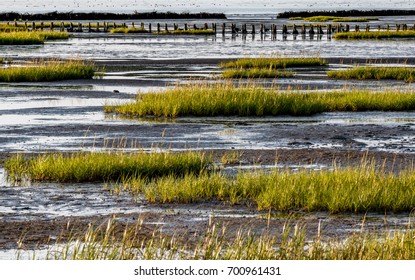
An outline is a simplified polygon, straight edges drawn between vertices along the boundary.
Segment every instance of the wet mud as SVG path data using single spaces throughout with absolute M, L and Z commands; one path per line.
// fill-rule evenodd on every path
M 194 76 L 214 83 L 218 81 L 214 76 L 220 71 L 217 60 L 198 60 L 162 61 L 130 60 L 127 64 L 123 61 L 96 61 L 101 65 L 107 66 L 110 71 L 101 79 L 57 82 L 52 83 L 0 84 L 0 167 L 7 158 L 16 153 L 31 155 L 46 152 L 86 150 L 137 150 L 168 149 L 173 151 L 202 150 L 214 155 L 215 163 L 220 166 L 222 154 L 232 151 L 242 155 L 236 165 L 222 166 L 227 173 L 258 168 L 289 168 L 330 169 L 335 162 L 344 165 L 357 165 L 364 159 L 375 160 L 380 168 L 396 171 L 412 167 L 415 155 L 415 112 L 399 112 L 326 113 L 308 117 L 292 117 L 288 116 L 256 118 L 220 117 L 211 118 L 145 119 L 127 119 L 103 113 L 102 109 L 105 104 L 121 103 L 133 99 L 135 93 L 163 89 L 174 84 L 194 82 Z M 317 235 L 319 224 L 326 238 L 343 239 L 356 232 L 381 232 L 406 229 L 411 223 L 411 213 L 387 213 L 345 214 L 311 213 L 300 211 L 282 213 L 257 211 L 254 206 L 236 205 L 215 201 L 187 205 L 171 204 L 163 205 L 151 204 L 141 197 L 136 197 L 126 192 L 116 194 L 102 184 L 34 184 L 27 186 L 12 186 L 7 180 L 4 170 L 0 168 L 0 258 L 14 258 L 15 249 L 31 250 L 58 241 L 65 242 L 72 233 L 81 234 L 92 224 L 101 224 L 114 217 L 120 228 L 144 219 L 143 237 L 159 229 L 168 234 L 179 234 L 190 240 L 197 240 L 212 221 L 226 226 L 230 234 L 242 228 L 260 234 L 266 231 L 280 232 L 286 223 L 304 225 L 309 239 Z M 319 74 L 322 70 L 308 69 L 295 79 L 260 81 L 265 85 L 278 84 L 282 87 L 293 87 L 303 83 L 305 88 L 313 84 L 320 89 L 360 86 L 381 89 L 387 87 L 413 87 L 407 84 L 375 81 L 364 83 L 353 81 L 346 83 L 327 79 Z

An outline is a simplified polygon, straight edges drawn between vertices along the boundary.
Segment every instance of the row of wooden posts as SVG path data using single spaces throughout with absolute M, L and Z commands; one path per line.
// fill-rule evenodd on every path
M 93 24 L 90 22 L 86 24 L 69 22 L 69 26 L 65 26 L 65 22 L 61 22 L 60 25 L 50 21 L 48 28 L 44 22 L 41 22 L 37 25 L 35 21 L 30 24 L 26 21 L 24 24 L 24 29 L 29 30 L 42 30 L 46 29 L 73 32 L 109 32 L 113 28 L 128 28 L 129 26 L 125 22 L 121 24 L 104 22 Z M 348 32 L 353 31 L 349 24 L 338 24 L 334 25 L 330 24 L 324 25 L 315 25 L 311 24 L 295 25 L 290 26 L 283 24 L 281 31 L 282 34 L 291 34 L 295 35 L 300 34 L 331 34 L 337 32 Z M 396 24 L 393 28 L 389 24 L 385 26 L 378 25 L 373 28 L 368 23 L 361 29 L 359 25 L 354 26 L 354 32 L 364 31 L 369 32 L 372 28 L 379 31 L 383 30 L 387 31 L 394 30 L 398 31 L 415 30 L 415 25 L 409 28 L 407 24 Z M 233 34 L 241 33 L 246 34 L 251 33 L 256 35 L 256 25 L 252 24 L 248 32 L 248 24 L 243 24 L 239 27 L 235 24 L 226 25 L 226 23 L 222 23 L 221 29 L 221 33 L 224 34 L 229 30 Z M 208 30 L 210 24 L 206 23 L 199 27 L 194 23 L 191 27 L 185 22 L 183 29 L 179 29 L 179 25 L 174 23 L 173 26 L 173 30 L 194 30 L 203 29 Z M 265 34 L 269 32 L 275 36 L 277 33 L 277 24 L 272 24 L 267 27 L 265 24 L 259 24 L 259 34 Z M 169 25 L 166 23 L 163 24 L 157 23 L 155 31 L 159 33 L 164 31 L 169 32 Z M 211 30 L 217 33 L 217 27 L 216 23 L 211 23 Z M 146 31 L 152 34 L 152 25 L 148 23 Z M 141 22 L 139 28 L 145 30 L 145 24 Z M 130 27 L 134 28 L 136 27 L 133 21 Z M 15 21 L 13 26 L 18 27 L 18 23 Z M 7 25 L 12 25 L 7 21 Z

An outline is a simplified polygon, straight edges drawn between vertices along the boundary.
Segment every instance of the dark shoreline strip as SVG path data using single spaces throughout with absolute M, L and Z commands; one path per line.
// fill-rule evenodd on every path
M 189 13 L 185 12 L 181 13 L 165 12 L 153 12 L 141 13 L 135 12 L 130 14 L 120 13 L 100 13 L 96 12 L 86 13 L 62 12 L 54 12 L 39 14 L 35 14 L 11 12 L 0 13 L 0 19 L 3 21 L 26 20 L 131 20 L 160 19 L 227 19 L 224 13 L 208 13 L 204 12 L 198 13 Z
M 277 18 L 303 17 L 320 16 L 337 16 L 341 17 L 354 16 L 392 16 L 415 15 L 415 10 L 348 10 L 330 11 L 325 10 L 321 11 L 290 11 L 277 14 Z

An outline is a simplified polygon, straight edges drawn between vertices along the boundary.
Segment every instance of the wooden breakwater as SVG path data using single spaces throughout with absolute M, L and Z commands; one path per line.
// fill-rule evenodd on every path
M 314 35 L 331 34 L 340 32 L 401 31 L 415 30 L 415 24 L 396 24 L 392 25 L 388 24 L 379 25 L 373 24 L 344 24 L 340 23 L 334 24 L 283 24 L 279 25 L 270 23 L 259 23 L 251 24 L 243 23 L 239 24 L 235 23 L 207 23 L 191 24 L 183 23 L 180 25 L 176 23 L 149 23 L 145 24 L 142 22 L 111 22 L 107 21 L 85 22 L 58 22 L 54 21 L 46 22 L 27 21 L 23 22 L 15 21 L 0 24 L 0 31 L 11 31 L 15 30 L 30 31 L 43 31 L 47 30 L 51 31 L 82 32 L 104 32 L 127 33 L 181 34 L 185 34 L 187 30 L 191 34 L 198 34 L 198 30 L 201 35 L 226 34 L 267 34 L 274 35 L 281 34 L 286 35 L 290 34 L 295 35 Z

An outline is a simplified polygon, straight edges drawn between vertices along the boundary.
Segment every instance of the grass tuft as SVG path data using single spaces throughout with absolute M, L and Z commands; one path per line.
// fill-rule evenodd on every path
M 181 30 L 165 31 L 157 32 L 154 34 L 161 35 L 216 35 L 216 33 L 214 30 L 196 29 L 190 29 L 186 30 Z
M 296 58 L 281 58 L 275 57 L 277 58 L 244 58 L 233 61 L 222 63 L 221 66 L 227 68 L 258 68 L 275 69 L 295 67 L 303 67 L 320 66 L 327 65 L 327 61 L 321 58 L 312 57 Z
M 47 40 L 61 40 L 69 38 L 69 34 L 65 32 L 53 32 L 49 31 L 41 32 L 29 32 L 23 31 L 25 32 L 0 32 L 0 45 L 24 45 L 39 44 L 43 44 Z
M 150 203 L 195 203 L 208 200 L 216 200 L 225 201 L 232 204 L 255 204 L 258 210 L 297 211 L 327 211 L 331 213 L 341 213 L 346 212 L 363 213 L 369 211 L 383 212 L 388 211 L 398 212 L 411 211 L 415 206 L 415 173 L 411 170 L 406 170 L 396 174 L 375 170 L 374 165 L 363 162 L 359 167 L 336 168 L 332 170 L 313 171 L 307 170 L 296 171 L 284 170 L 278 170 L 270 172 L 257 171 L 251 172 L 240 172 L 233 178 L 220 173 L 211 174 L 203 173 L 196 175 L 192 174 L 179 178 L 171 176 L 156 179 L 147 184 L 139 179 L 133 179 L 122 183 L 122 188 L 130 190 L 134 193 L 142 193 Z
M 146 30 L 143 28 L 115 28 L 110 31 L 112 33 L 126 33 L 124 34 L 133 33 L 148 33 L 148 30 Z
M 378 18 L 374 18 L 354 17 L 347 17 L 327 16 L 313 16 L 311 17 L 292 17 L 288 19 L 291 20 L 302 20 L 312 22 L 326 22 L 330 21 L 337 22 L 365 22 L 374 21 L 378 20 Z
M 223 78 L 229 79 L 234 78 L 238 79 L 239 78 L 245 78 L 249 79 L 258 78 L 284 78 L 293 77 L 294 73 L 291 71 L 282 71 L 277 69 L 257 68 L 251 68 L 249 69 L 228 69 L 223 71 L 222 74 Z
M 198 84 L 185 86 L 180 86 L 161 92 L 155 92 L 138 95 L 136 100 L 124 104 L 104 106 L 104 112 L 109 113 L 115 113 L 130 116 L 149 116 L 173 118 L 183 116 L 274 116 L 281 115 L 306 116 L 324 112 L 345 111 L 402 111 L 415 110 L 415 93 L 392 90 L 378 92 L 367 90 L 348 90 L 328 92 L 309 92 L 279 91 L 275 89 L 267 89 L 252 85 L 236 87 L 232 84 L 203 85 Z
M 96 226 L 90 225 L 84 233 L 78 235 L 72 234 L 67 244 L 58 244 L 50 248 L 45 259 L 66 260 L 413 260 L 415 256 L 415 231 L 409 228 L 405 231 L 390 231 L 380 234 L 355 233 L 345 240 L 335 240 L 325 241 L 326 237 L 320 234 L 307 239 L 306 228 L 296 225 L 292 226 L 288 224 L 279 232 L 255 234 L 247 229 L 241 229 L 233 232 L 215 223 L 210 224 L 206 229 L 198 233 L 199 241 L 189 242 L 189 238 L 178 235 L 169 235 L 160 230 L 154 230 L 149 236 L 145 232 L 145 222 L 141 220 L 136 225 L 120 227 L 114 220 L 109 220 L 108 223 Z M 277 275 L 281 273 L 276 267 L 271 273 Z
M 359 32 L 341 32 L 334 34 L 334 38 L 337 39 L 353 40 L 366 39 L 378 39 L 399 38 L 414 38 L 415 36 L 415 31 L 411 30 L 406 30 L 408 31 L 381 31 Z
M 415 69 L 407 67 L 380 67 L 362 66 L 360 67 L 354 67 L 350 69 L 338 71 L 331 71 L 327 72 L 328 77 L 332 78 L 343 79 L 357 79 L 361 80 L 372 79 L 378 79 L 376 80 L 386 79 L 403 80 L 406 82 L 415 82 Z
M 27 181 L 26 178 L 32 181 L 77 182 L 94 182 L 115 181 L 132 176 L 137 176 L 146 178 L 150 178 L 167 175 L 178 176 L 185 174 L 196 174 L 208 168 L 211 163 L 210 157 L 201 152 L 169 153 L 171 152 L 149 153 L 142 152 L 130 153 L 120 152 L 116 153 L 80 152 L 76 152 L 71 154 L 65 154 L 61 153 L 53 154 L 44 154 L 30 159 L 26 159 L 21 155 L 14 156 L 5 162 L 5 169 L 10 180 L 14 182 L 18 182 Z
M 53 60 L 55 61 L 41 61 L 36 63 L 32 66 L 22 67 L 16 67 L 0 68 L 0 82 L 45 82 L 61 80 L 76 79 L 87 79 L 92 78 L 97 70 L 93 64 L 77 60 L 63 61 Z

